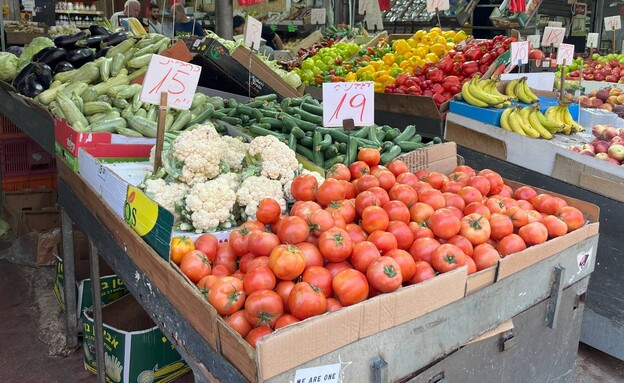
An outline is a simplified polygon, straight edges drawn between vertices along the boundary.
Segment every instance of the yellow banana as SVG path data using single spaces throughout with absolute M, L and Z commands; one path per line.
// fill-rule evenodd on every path
M 531 127 L 537 131 L 542 138 L 547 139 L 552 139 L 552 134 L 543 126 L 540 123 L 537 115 L 538 111 L 537 109 L 533 108 L 530 112 L 528 117 Z
M 469 91 L 471 95 L 483 102 L 491 106 L 500 105 L 508 99 L 496 96 L 489 93 L 478 87 L 476 81 L 477 81 L 474 77 L 469 83 Z
M 539 132 L 532 127 L 529 121 L 529 115 L 531 111 L 531 107 L 524 107 L 518 113 L 520 121 L 520 126 L 526 135 L 532 138 L 537 138 L 540 136 Z
M 514 132 L 513 131 L 510 126 L 508 120 L 509 115 L 516 109 L 512 108 L 508 108 L 503 111 L 503 112 L 501 116 L 500 123 L 501 127 L 505 130 L 512 132 Z
M 520 116 L 522 120 L 523 123 L 528 123 L 528 116 L 531 110 L 530 107 L 523 107 L 520 111 Z
M 511 113 L 508 117 L 508 120 L 507 120 L 512 131 L 518 134 L 526 136 L 526 134 L 522 128 L 521 127 L 521 123 L 520 119 L 519 114 L 516 108 L 514 108 Z
M 567 106 L 563 106 L 562 105 L 564 122 L 568 125 L 570 125 L 572 129 L 572 132 L 581 132 L 585 130 L 582 126 L 575 122 L 569 111 L 569 109 Z
M 519 83 L 517 85 L 515 89 L 515 92 L 518 100 L 523 103 L 529 104 L 533 102 L 533 99 L 528 96 L 525 92 L 525 88 L 523 83 L 526 81 L 522 78 Z
M 462 89 L 461 91 L 462 97 L 465 101 L 471 105 L 481 107 L 487 107 L 490 106 L 486 103 L 478 99 L 471 94 L 469 88 L 470 84 L 469 80 L 462 85 Z
M 533 93 L 528 85 L 528 81 L 525 79 L 526 80 L 522 81 L 523 89 L 524 94 L 531 99 L 532 99 L 533 102 L 539 101 L 539 98 Z
M 561 121 L 558 121 L 557 114 L 558 110 L 556 106 L 551 106 L 546 110 L 545 117 L 549 120 L 559 123 Z
M 513 79 L 515 80 L 511 80 L 507 85 L 505 89 L 505 93 L 507 96 L 515 99 L 516 97 L 515 89 L 518 83 L 518 79 Z
M 489 88 L 488 88 L 490 93 L 500 97 L 507 98 L 506 96 L 499 92 L 498 88 L 497 88 L 499 84 L 498 81 L 492 81 L 492 82 Z
M 547 129 L 550 133 L 556 133 L 560 131 L 564 128 L 564 124 L 559 123 L 553 120 L 549 119 L 539 110 L 537 110 L 536 113 L 538 119 L 541 125 Z
M 492 80 L 488 79 L 484 80 L 482 80 L 478 82 L 478 86 L 482 89 L 484 89 L 488 87 L 492 82 Z

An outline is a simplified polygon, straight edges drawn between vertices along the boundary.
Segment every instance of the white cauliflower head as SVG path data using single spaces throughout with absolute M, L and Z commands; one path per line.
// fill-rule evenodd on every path
M 218 176 L 221 169 L 221 161 L 225 151 L 225 146 L 211 122 L 203 125 L 198 125 L 195 129 L 182 132 L 172 143 L 173 156 L 183 164 L 182 173 L 179 179 L 191 186 L 197 183 L 205 182 Z
M 175 210 L 176 204 L 182 201 L 188 190 L 188 186 L 181 183 L 166 183 L 166 181 L 162 179 L 147 179 L 145 182 L 145 194 L 155 201 L 164 208 L 174 214 L 175 221 L 180 220 L 180 215 Z
M 277 180 L 284 184 L 293 179 L 298 168 L 298 164 L 295 153 L 284 143 L 279 141 L 275 136 L 261 136 L 254 139 L 249 145 L 248 153 L 262 168 L 261 175 L 273 180 Z
M 227 184 L 224 178 L 220 180 L 212 180 L 201 183 L 197 183 L 191 187 L 185 200 L 185 208 L 187 213 L 190 217 L 191 222 L 196 231 L 211 231 L 216 229 L 221 225 L 228 225 L 232 220 L 232 211 L 237 198 L 236 194 Z
M 259 202 L 265 198 L 273 198 L 279 203 L 282 213 L 286 211 L 286 202 L 283 191 L 281 181 L 273 180 L 263 176 L 251 176 L 243 181 L 236 193 L 238 206 L 244 207 L 244 212 L 248 220 L 255 220 Z
M 214 180 L 220 182 L 224 185 L 227 185 L 232 191 L 236 192 L 238 189 L 241 183 L 241 175 L 237 173 L 224 173 L 220 175 Z
M 240 139 L 228 136 L 222 136 L 221 140 L 224 144 L 224 150 L 223 159 L 229 166 L 230 170 L 236 172 L 241 170 L 246 156 L 247 151 L 249 144 L 240 140 Z

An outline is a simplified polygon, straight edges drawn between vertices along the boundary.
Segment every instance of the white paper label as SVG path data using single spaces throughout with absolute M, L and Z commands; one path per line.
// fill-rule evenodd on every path
M 518 42 L 511 42 L 511 65 L 517 65 L 519 61 L 523 64 L 527 64 L 529 55 L 530 45 L 529 41 L 522 41 Z
M 587 37 L 587 41 L 586 44 L 588 48 L 598 48 L 599 34 L 600 33 L 588 33 Z
M 448 10 L 450 8 L 450 4 L 449 0 L 426 0 L 427 13 L 428 12 L 432 12 Z
M 326 22 L 326 9 L 322 8 L 315 8 L 311 10 L 311 24 L 314 25 L 321 24 L 325 24 Z
M 244 37 L 244 41 L 247 46 L 251 47 L 256 51 L 260 46 L 262 30 L 262 23 L 254 18 L 250 16 L 248 16 L 245 23 Z
M 540 35 L 531 35 L 527 36 L 527 41 L 529 41 L 531 48 L 539 48 L 540 44 Z
M 552 21 L 548 22 L 547 26 L 550 27 L 556 27 L 561 28 L 562 26 L 562 22 L 561 22 Z
M 151 58 L 145 77 L 141 93 L 141 101 L 156 105 L 160 105 L 160 96 L 162 92 L 168 92 L 168 106 L 178 109 L 190 109 L 200 76 L 201 70 L 200 66 L 170 58 L 154 54 Z
M 573 60 L 575 46 L 571 44 L 567 44 L 561 43 L 558 48 L 557 53 L 557 65 L 562 65 L 564 61 L 569 65 Z
M 295 378 L 293 383 L 339 383 L 340 373 L 340 369 L 341 365 L 339 362 L 338 364 L 328 365 L 296 370 Z
M 605 31 L 612 31 L 621 29 L 621 19 L 620 15 L 615 15 L 617 16 L 605 17 L 604 20 L 604 24 Z
M 550 46 L 552 43 L 554 47 L 558 47 L 560 43 L 562 43 L 565 36 L 566 30 L 565 28 L 551 27 L 545 27 L 541 45 L 544 46 Z
M 332 127 L 343 126 L 344 120 L 353 119 L 355 126 L 369 126 L 374 124 L 374 82 L 370 81 L 366 82 L 323 83 L 323 124 L 327 127 Z

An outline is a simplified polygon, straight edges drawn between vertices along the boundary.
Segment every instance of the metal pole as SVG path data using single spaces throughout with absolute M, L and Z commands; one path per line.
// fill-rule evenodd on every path
M 92 282 L 93 306 L 92 308 L 94 320 L 94 334 L 96 345 L 96 353 L 97 369 L 98 383 L 106 383 L 106 375 L 104 347 L 102 313 L 101 291 L 99 261 L 99 257 L 98 250 L 90 238 L 89 240 L 90 277 Z
M 73 349 L 78 345 L 77 330 L 77 311 L 75 273 L 75 257 L 73 245 L 73 223 L 71 219 L 64 208 L 61 210 L 62 214 L 61 218 L 62 222 L 63 273 L 64 281 L 64 293 L 66 328 L 66 348 Z
M 595 8 L 593 12 L 594 20 L 593 27 L 594 25 L 592 32 L 602 33 L 603 24 L 604 0 L 597 0 Z M 598 44 L 598 49 L 600 49 L 600 40 Z
M 216 32 L 221 38 L 229 40 L 233 39 L 233 4 L 231 0 L 217 0 L 215 5 L 216 11 Z

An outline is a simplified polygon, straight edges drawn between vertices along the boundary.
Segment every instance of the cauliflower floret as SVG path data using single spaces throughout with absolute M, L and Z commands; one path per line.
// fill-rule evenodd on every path
M 201 183 L 197 183 L 191 187 L 185 200 L 185 207 L 190 217 L 193 227 L 198 231 L 207 231 L 216 229 L 219 225 L 226 224 L 230 222 L 232 218 L 232 211 L 233 207 L 236 202 L 237 195 L 227 184 L 224 178 L 220 180 L 213 180 Z
M 221 162 L 225 149 L 224 143 L 219 139 L 219 135 L 212 124 L 208 123 L 189 131 L 182 132 L 172 143 L 173 155 L 175 158 L 183 163 L 182 174 L 180 180 L 192 186 L 196 183 L 200 183 L 214 178 L 219 175 L 221 168 Z
M 249 155 L 259 160 L 262 167 L 261 175 L 265 176 L 273 180 L 278 180 L 283 184 L 294 178 L 295 172 L 298 168 L 298 163 L 294 152 L 284 143 L 280 141 L 274 136 L 262 136 L 256 138 L 250 143 L 248 151 Z
M 145 181 L 145 193 L 164 208 L 174 214 L 175 221 L 180 220 L 180 215 L 175 210 L 175 205 L 184 198 L 188 190 L 186 185 L 179 183 L 171 183 L 167 184 L 165 180 L 161 179 L 149 179 Z
M 222 136 L 221 140 L 224 144 L 224 150 L 223 159 L 229 166 L 231 171 L 239 172 L 242 168 L 249 144 L 240 140 L 240 139 L 228 136 Z
M 286 202 L 282 188 L 282 184 L 276 180 L 272 180 L 266 177 L 260 176 L 251 176 L 243 181 L 236 193 L 238 206 L 245 207 L 244 212 L 248 220 L 255 220 L 259 202 L 265 198 L 274 198 L 279 204 L 282 212 L 286 212 Z
M 295 199 L 292 195 L 291 189 L 292 183 L 294 179 L 293 180 L 289 180 L 286 184 L 285 183 L 283 189 L 285 198 L 288 203 L 293 203 L 297 201 Z M 317 172 L 304 169 L 305 170 L 302 170 L 301 174 L 309 174 L 313 176 L 317 179 L 318 185 L 319 187 L 325 180 L 322 175 Z
M 228 186 L 232 191 L 236 192 L 238 189 L 241 183 L 241 178 L 240 174 L 236 173 L 224 173 L 220 175 L 214 180 L 217 181 L 222 182 L 223 184 Z

